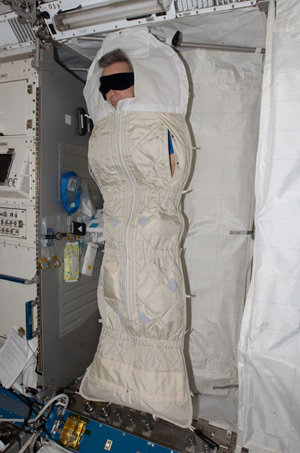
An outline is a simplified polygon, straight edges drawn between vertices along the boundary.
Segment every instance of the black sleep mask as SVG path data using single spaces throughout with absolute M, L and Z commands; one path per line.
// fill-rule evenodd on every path
M 104 76 L 100 77 L 100 85 L 99 90 L 102 94 L 105 100 L 106 100 L 106 95 L 111 89 L 114 90 L 124 90 L 130 88 L 133 84 L 134 86 L 134 73 L 132 72 L 128 72 L 126 73 L 118 73 L 106 76 Z

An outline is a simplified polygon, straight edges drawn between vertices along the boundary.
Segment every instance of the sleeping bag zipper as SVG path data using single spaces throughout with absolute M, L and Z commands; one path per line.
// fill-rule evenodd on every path
M 117 126 L 116 130 L 117 136 L 117 145 L 120 161 L 125 174 L 130 183 L 131 191 L 131 199 L 130 210 L 125 229 L 125 252 L 124 275 L 124 294 L 125 308 L 127 316 L 130 321 L 131 315 L 130 311 L 128 293 L 128 241 L 129 227 L 132 216 L 133 210 L 134 198 L 135 196 L 133 183 L 129 173 L 127 170 L 122 154 L 120 135 L 120 120 L 121 122 L 120 113 L 121 115 L 120 107 L 122 107 L 123 102 L 122 100 L 118 102 L 116 112 L 117 110 Z

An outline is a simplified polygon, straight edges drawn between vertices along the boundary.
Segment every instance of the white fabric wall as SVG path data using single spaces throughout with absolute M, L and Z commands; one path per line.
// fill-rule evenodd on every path
M 265 13 L 260 12 L 258 8 L 249 7 L 251 8 L 231 9 L 230 11 L 216 12 L 186 17 L 165 23 L 161 23 L 157 25 L 154 24 L 150 26 L 151 32 L 156 36 L 163 38 L 167 37 L 171 40 L 177 30 L 182 31 L 182 38 L 183 42 L 189 42 L 207 44 L 213 44 L 229 46 L 243 46 L 248 47 L 261 48 L 265 46 L 266 18 Z
M 251 259 L 251 235 L 230 235 L 231 230 L 243 231 L 252 229 L 253 213 L 255 164 L 258 138 L 262 55 L 222 52 L 212 52 L 198 49 L 181 54 L 188 65 L 191 82 L 191 104 L 190 121 L 196 147 L 193 173 L 189 187 L 192 191 L 184 197 L 184 211 L 188 220 L 188 233 L 184 244 L 190 293 L 194 296 L 190 301 L 190 329 L 187 356 L 192 391 L 203 395 L 195 397 L 195 414 L 230 429 L 237 426 L 237 392 L 227 387 L 237 385 L 237 351 L 241 319 L 245 301 L 246 281 Z
M 300 318 L 300 264 L 300 99 L 300 0 L 278 0 L 275 21 L 273 1 L 270 1 L 267 46 L 267 58 L 265 67 L 256 181 L 256 237 L 254 253 L 254 276 L 247 300 L 241 331 L 241 340 L 239 364 L 240 384 L 240 395 L 238 453 L 244 446 L 252 453 L 299 453 L 300 449 Z

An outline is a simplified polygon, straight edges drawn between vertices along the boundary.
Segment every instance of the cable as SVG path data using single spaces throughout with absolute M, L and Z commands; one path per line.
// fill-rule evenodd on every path
M 14 422 L 18 422 L 23 424 L 18 431 L 9 444 L 10 445 L 16 440 L 21 432 L 25 429 L 27 425 L 34 423 L 41 417 L 51 404 L 56 401 L 60 399 L 65 399 L 63 412 L 66 410 L 69 400 L 68 396 L 65 394 L 59 394 L 53 398 L 37 413 L 36 417 L 30 419 L 31 416 L 34 409 L 33 406 L 37 402 L 28 402 L 26 397 L 19 398 L 22 402 L 28 405 L 29 409 L 26 419 L 1 419 L 1 421 Z M 19 450 L 24 452 L 32 440 L 34 439 L 32 435 L 29 443 L 26 442 L 22 448 L 26 447 L 25 450 Z M 9 390 L 10 392 L 14 394 L 13 390 Z
M 30 345 L 28 340 L 27 343 L 27 344 L 29 348 L 33 354 L 30 358 L 22 371 L 23 377 L 25 376 L 25 373 L 30 367 L 35 366 L 36 366 L 37 363 L 36 350 L 33 350 Z M 34 359 L 32 362 L 32 358 L 34 357 Z
M 21 419 L 5 418 L 1 418 L 1 422 L 19 423 L 24 423 L 24 420 L 26 419 Z
M 5 450 L 9 448 L 18 438 L 21 432 L 24 431 L 27 425 L 27 422 L 30 417 L 31 417 L 33 410 L 33 404 L 35 403 L 32 403 L 31 407 L 29 404 L 29 410 L 27 415 L 25 419 L 17 420 L 16 421 L 22 423 L 21 427 L 18 427 L 19 429 L 7 445 L 6 444 Z M 0 420 L 3 421 L 7 421 L 11 423 L 13 421 L 15 421 L 16 420 L 10 419 L 6 419 L 8 420 L 2 419 Z M 7 390 L 14 394 L 14 393 L 12 390 L 8 389 L 5 390 Z
M 48 408 L 50 406 L 51 406 L 54 401 L 61 399 L 65 399 L 65 402 L 63 403 L 64 407 L 63 413 L 64 413 L 68 405 L 69 401 L 69 397 L 64 393 L 62 393 L 52 398 L 42 409 L 37 415 L 35 418 L 28 420 L 28 424 L 31 424 L 36 422 L 43 414 Z
M 35 401 L 32 401 L 25 395 L 20 394 L 11 389 L 4 389 L 9 392 L 19 399 L 30 408 L 35 404 Z M 32 410 L 36 413 L 38 412 L 34 409 Z
M 52 434 L 46 429 L 47 420 L 44 420 L 42 424 L 40 425 L 40 429 L 42 429 L 44 435 L 48 436 L 44 438 L 51 444 L 51 442 L 49 442 L 49 439 L 66 451 L 69 451 L 73 453 L 78 453 L 77 451 L 64 445 L 58 440 L 54 438 Z M 48 419 L 51 413 L 54 408 L 52 408 L 52 409 L 48 415 Z M 63 414 L 61 414 L 62 419 L 63 418 Z M 61 394 L 60 396 L 61 396 L 65 394 Z
M 22 423 L 22 426 L 20 427 L 20 431 L 24 426 L 25 424 L 31 416 L 31 415 L 33 411 L 36 415 L 37 414 L 37 410 L 32 406 L 35 404 L 35 401 L 30 401 L 30 399 L 24 395 L 18 394 L 14 391 L 10 389 L 6 389 L 6 391 L 10 393 L 19 399 L 22 403 L 26 405 L 29 409 L 27 416 L 23 419 L 19 419 L 7 418 L 8 419 L 1 418 L 1 421 L 5 422 L 16 423 Z

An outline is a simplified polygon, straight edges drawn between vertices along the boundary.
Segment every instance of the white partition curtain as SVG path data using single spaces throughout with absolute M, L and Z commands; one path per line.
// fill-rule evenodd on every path
M 253 276 L 242 324 L 239 363 L 240 387 L 239 428 L 237 452 L 241 452 L 242 447 L 248 448 L 250 453 L 299 453 L 300 445 L 300 302 L 300 112 L 300 0 L 279 0 L 275 17 L 273 0 L 270 2 L 266 61 L 263 85 L 260 132 L 256 178 L 256 234 Z
M 192 178 L 189 187 L 191 191 L 184 198 L 184 211 L 188 220 L 188 233 L 184 245 L 190 294 L 190 319 L 187 356 L 192 392 L 203 395 L 195 397 L 196 415 L 218 423 L 225 427 L 236 428 L 237 410 L 236 391 L 231 389 L 237 387 L 237 351 L 241 319 L 245 303 L 246 283 L 251 260 L 252 236 L 246 233 L 252 230 L 253 218 L 255 164 L 258 138 L 262 69 L 262 55 L 227 52 L 214 52 L 197 49 L 183 53 L 191 80 L 191 103 L 190 122 L 196 147 Z

